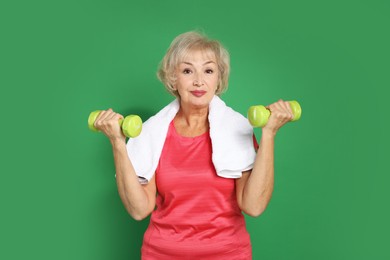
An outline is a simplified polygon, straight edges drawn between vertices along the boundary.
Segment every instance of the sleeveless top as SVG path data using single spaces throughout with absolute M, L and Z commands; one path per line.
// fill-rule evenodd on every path
M 157 190 L 156 209 L 152 212 L 149 225 L 145 233 L 141 251 L 143 260 L 186 259 L 252 259 L 252 251 L 249 234 L 246 229 L 245 220 L 236 200 L 235 179 L 222 178 L 217 175 L 212 162 L 212 151 L 211 140 L 208 132 L 196 137 L 183 137 L 177 133 L 172 120 L 170 125 L 155 175 Z

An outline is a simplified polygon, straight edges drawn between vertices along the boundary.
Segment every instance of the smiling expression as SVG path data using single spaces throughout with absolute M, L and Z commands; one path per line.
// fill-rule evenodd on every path
M 201 107 L 208 106 L 212 99 L 217 89 L 219 80 L 219 74 L 218 67 L 214 53 L 197 50 L 189 52 L 189 53 L 177 67 L 175 73 L 176 77 L 176 81 L 174 86 L 178 92 L 182 105 L 188 105 L 196 107 Z

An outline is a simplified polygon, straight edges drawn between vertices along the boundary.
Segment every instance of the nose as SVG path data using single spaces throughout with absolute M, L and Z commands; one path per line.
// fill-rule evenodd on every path
M 200 76 L 197 76 L 194 80 L 193 85 L 195 86 L 199 86 L 197 87 L 202 86 L 204 85 L 204 83 Z

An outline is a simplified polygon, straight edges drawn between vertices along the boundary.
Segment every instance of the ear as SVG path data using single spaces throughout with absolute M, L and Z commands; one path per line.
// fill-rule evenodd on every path
M 220 85 L 220 81 L 217 86 L 215 88 L 215 94 L 218 90 Z
M 169 81 L 168 84 L 168 88 L 172 91 L 176 91 L 177 90 L 176 83 L 171 81 Z
M 174 82 L 170 81 L 171 90 L 172 89 L 173 91 L 177 91 L 176 80 L 172 81 Z

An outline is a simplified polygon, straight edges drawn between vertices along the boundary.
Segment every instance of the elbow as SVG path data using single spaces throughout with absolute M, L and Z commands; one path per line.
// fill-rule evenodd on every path
M 252 205 L 245 207 L 241 208 L 244 213 L 249 216 L 254 218 L 258 217 L 263 214 L 266 209 L 266 206 L 268 205 Z
M 132 215 L 132 218 L 137 221 L 141 221 L 145 219 L 146 217 L 147 216 L 137 215 Z
M 141 221 L 148 217 L 149 215 L 149 213 L 143 213 L 145 214 L 139 213 L 130 213 L 131 217 L 135 220 L 137 221 Z
M 243 212 L 247 215 L 253 217 L 258 217 L 263 214 L 267 207 L 271 199 L 271 196 L 262 196 L 262 197 L 250 200 L 251 199 L 242 200 L 241 203 L 240 207 Z
M 244 210 L 244 213 L 249 216 L 252 217 L 254 217 L 255 218 L 260 216 L 265 210 L 266 209 L 253 209 L 249 210 Z
M 148 203 L 146 203 L 139 205 L 131 205 L 130 203 L 126 203 L 125 206 L 126 209 L 128 213 L 133 219 L 137 221 L 141 221 L 148 217 L 153 211 L 155 206 L 156 205 L 150 206 L 144 205 Z
M 149 209 L 145 209 L 139 210 L 141 209 L 136 210 L 133 208 L 127 208 L 127 210 L 129 214 L 133 219 L 137 221 L 141 221 L 148 217 L 151 213 L 153 211 L 147 210 Z

